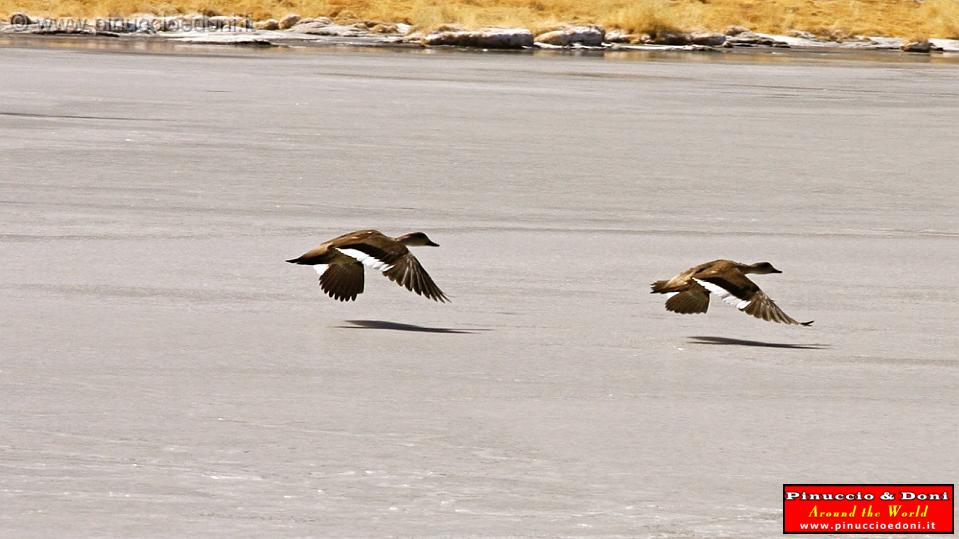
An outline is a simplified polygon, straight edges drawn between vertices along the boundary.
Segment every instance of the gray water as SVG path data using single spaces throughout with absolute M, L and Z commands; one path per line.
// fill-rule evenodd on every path
M 709 55 L 545 55 L 433 53 L 380 50 L 248 51 L 184 47 L 154 50 L 23 47 L 14 40 L 0 50 L 0 535 L 7 537 L 520 536 L 756 537 L 780 535 L 782 482 L 953 482 L 959 472 L 957 324 L 959 72 L 951 65 L 888 54 L 857 63 L 839 56 Z M 434 304 L 368 272 L 365 293 L 353 304 L 336 303 L 322 294 L 312 271 L 282 262 L 339 233 L 370 226 L 395 235 L 421 229 L 442 246 L 415 252 L 453 304 Z M 809 329 L 758 321 L 716 301 L 705 316 L 668 314 L 647 283 L 720 256 L 746 262 L 768 260 L 785 273 L 755 278 L 790 316 L 817 322 Z

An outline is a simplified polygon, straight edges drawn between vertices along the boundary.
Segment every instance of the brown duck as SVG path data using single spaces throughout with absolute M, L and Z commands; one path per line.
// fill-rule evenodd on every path
M 436 285 L 407 247 L 412 246 L 439 246 L 421 232 L 415 232 L 394 238 L 375 230 L 361 230 L 342 235 L 330 240 L 294 259 L 286 260 L 290 263 L 313 266 L 319 275 L 320 286 L 329 296 L 340 301 L 352 301 L 364 290 L 364 266 L 382 273 L 392 281 L 419 295 L 441 302 L 450 301 Z
M 667 310 L 682 314 L 706 313 L 709 305 L 709 294 L 714 294 L 727 303 L 750 315 L 765 320 L 780 323 L 808 326 L 814 322 L 799 322 L 787 315 L 754 283 L 745 276 L 750 273 L 757 274 L 782 273 L 766 261 L 753 264 L 743 264 L 728 260 L 715 260 L 691 268 L 668 280 L 657 281 L 652 284 L 652 293 L 675 294 L 666 301 Z

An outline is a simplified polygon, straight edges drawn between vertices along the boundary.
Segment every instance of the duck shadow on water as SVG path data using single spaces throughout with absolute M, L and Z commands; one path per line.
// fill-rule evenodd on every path
M 432 327 L 378 320 L 344 320 L 345 325 L 334 326 L 337 328 L 346 329 L 365 329 L 388 330 L 412 332 L 436 333 L 449 334 L 473 334 L 491 330 L 484 328 L 462 329 L 439 327 Z
M 692 336 L 688 338 L 690 344 L 722 345 L 731 346 L 761 347 L 791 349 L 828 349 L 831 345 L 818 343 L 812 344 L 778 343 L 711 336 Z

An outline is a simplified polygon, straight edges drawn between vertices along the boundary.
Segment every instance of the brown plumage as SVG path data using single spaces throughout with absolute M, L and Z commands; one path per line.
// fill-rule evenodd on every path
M 392 281 L 419 295 L 441 302 L 451 301 L 436 285 L 417 259 L 409 251 L 408 246 L 439 246 L 420 231 L 393 238 L 374 230 L 362 230 L 349 233 L 330 240 L 294 259 L 286 260 L 291 263 L 312 266 L 320 275 L 320 287 L 331 297 L 340 301 L 352 301 L 364 290 L 364 266 L 381 272 Z
M 715 260 L 691 268 L 667 280 L 657 281 L 652 284 L 652 293 L 675 294 L 666 301 L 667 310 L 683 314 L 705 313 L 709 307 L 709 294 L 715 294 L 725 302 L 735 306 L 740 310 L 755 317 L 772 322 L 808 326 L 814 322 L 799 322 L 785 314 L 756 284 L 745 276 L 749 273 L 759 274 L 782 273 L 767 262 L 762 262 L 748 265 L 726 260 Z

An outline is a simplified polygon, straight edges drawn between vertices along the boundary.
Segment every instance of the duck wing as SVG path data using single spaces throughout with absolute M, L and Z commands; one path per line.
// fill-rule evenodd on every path
M 799 322 L 785 314 L 758 286 L 739 271 L 727 271 L 720 274 L 708 274 L 695 277 L 693 279 L 711 293 L 716 294 L 723 302 L 734 306 L 741 311 L 761 319 L 774 322 L 796 325 L 811 325 L 813 321 L 807 322 Z
M 709 291 L 697 283 L 693 282 L 689 284 L 688 289 L 674 295 L 667 300 L 665 305 L 667 310 L 681 314 L 694 314 L 707 312 L 709 304 Z
M 352 301 L 364 290 L 364 274 L 363 265 L 357 262 L 349 264 L 315 265 L 314 269 L 320 274 L 319 282 L 321 287 L 331 298 L 341 301 Z
M 360 243 L 340 245 L 336 247 L 339 252 L 352 258 L 362 265 L 377 271 L 381 271 L 386 277 L 409 290 L 433 300 L 441 302 L 450 302 L 448 298 L 437 286 L 419 262 L 406 246 L 390 238 L 383 236 L 382 240 L 378 237 L 370 237 Z
M 384 276 L 401 286 L 417 294 L 439 302 L 450 302 L 447 296 L 440 290 L 420 263 L 411 253 L 407 254 L 394 261 L 392 266 L 383 272 Z
M 812 325 L 813 321 L 804 322 L 800 322 L 792 318 L 785 313 L 777 306 L 773 300 L 760 290 L 753 297 L 745 307 L 739 308 L 746 313 L 758 318 L 769 321 L 793 325 L 799 325 L 808 326 Z
M 360 264 L 376 271 L 386 271 L 392 268 L 400 259 L 409 254 L 407 247 L 395 241 L 387 242 L 364 242 L 345 244 L 335 247 L 337 251 L 356 260 Z

